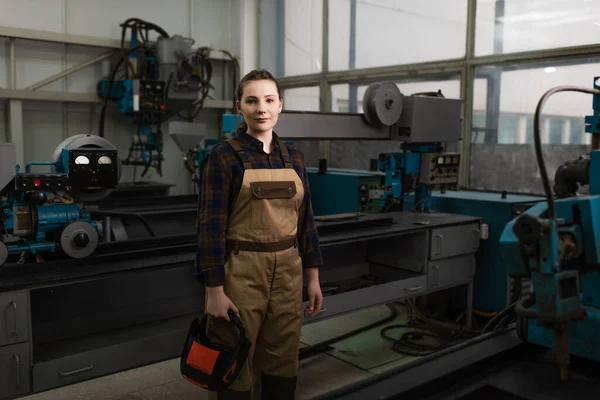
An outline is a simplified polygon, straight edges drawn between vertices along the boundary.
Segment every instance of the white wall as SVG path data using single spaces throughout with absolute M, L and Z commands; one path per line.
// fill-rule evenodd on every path
M 256 67 L 257 17 L 257 4 L 255 0 L 175 0 L 168 2 L 157 0 L 37 0 L 21 1 L 17 7 L 12 0 L 0 0 L 0 9 L 12 11 L 0 13 L 0 26 L 25 28 L 114 39 L 120 39 L 120 23 L 130 17 L 139 17 L 161 26 L 171 35 L 179 34 L 195 39 L 195 46 L 210 46 L 214 48 L 227 50 L 238 57 L 243 57 L 240 62 L 242 73 Z M 88 104 L 71 104 L 36 102 L 24 102 L 23 118 L 26 162 L 48 160 L 57 144 L 67 137 L 83 133 L 97 134 L 100 106 Z M 108 50 L 76 46 L 18 40 L 16 48 L 17 72 L 17 88 L 21 89 Z M 154 172 L 145 179 L 173 184 L 172 194 L 192 193 L 192 187 L 189 175 L 183 166 L 180 152 L 169 137 L 165 137 L 163 173 L 162 179 Z M 43 88 L 43 90 L 95 93 L 97 81 L 108 75 L 109 69 L 108 61 L 86 68 Z M 105 130 L 107 138 L 126 156 L 134 126 L 129 121 L 114 113 L 108 116 Z M 0 87 L 9 87 L 9 66 L 6 40 L 0 38 Z M 217 136 L 219 121 L 217 111 L 204 109 L 197 120 L 207 124 L 210 136 Z M 133 168 L 125 166 L 122 181 L 131 181 Z M 0 141 L 7 136 L 0 128 Z M 223 77 L 216 76 L 217 81 Z

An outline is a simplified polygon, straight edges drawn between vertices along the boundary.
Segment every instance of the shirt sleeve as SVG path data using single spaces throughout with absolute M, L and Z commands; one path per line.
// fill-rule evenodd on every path
M 198 243 L 195 262 L 195 277 L 203 284 L 208 287 L 223 286 L 225 279 L 224 266 L 226 254 L 226 235 L 228 212 L 228 202 L 230 190 L 231 170 L 224 163 L 224 157 L 220 157 L 215 146 L 204 161 L 199 181 L 199 199 L 197 221 L 197 227 Z
M 319 243 L 319 239 L 317 230 L 311 201 L 309 183 L 307 171 L 305 167 L 304 158 L 302 154 L 300 156 L 301 162 L 302 178 L 304 186 L 304 196 L 302 204 L 299 211 L 298 230 L 298 242 L 303 264 L 303 268 L 320 268 L 322 265 L 322 255 Z

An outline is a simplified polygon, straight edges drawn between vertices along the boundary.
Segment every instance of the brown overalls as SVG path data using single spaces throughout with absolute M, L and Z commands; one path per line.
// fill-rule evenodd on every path
M 262 399 L 293 400 L 296 384 L 301 326 L 303 318 L 302 309 L 303 271 L 296 238 L 298 222 L 298 212 L 304 197 L 303 183 L 289 161 L 289 154 L 284 144 L 280 140 L 280 148 L 285 167 L 281 169 L 253 169 L 238 141 L 227 141 L 238 154 L 244 165 L 243 180 L 239 194 L 233 206 L 228 220 L 227 241 L 229 257 L 225 265 L 225 276 L 224 291 L 239 310 L 240 316 L 252 345 L 244 368 L 226 393 L 219 393 L 217 399 L 250 399 L 254 376 L 263 378 L 255 382 L 261 386 Z M 210 319 L 208 333 L 210 339 L 227 345 L 233 339 L 232 335 L 236 331 L 223 319 Z

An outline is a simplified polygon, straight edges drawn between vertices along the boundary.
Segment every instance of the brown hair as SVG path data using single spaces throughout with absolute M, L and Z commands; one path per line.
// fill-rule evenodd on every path
M 237 102 L 241 102 L 243 91 L 245 84 L 251 81 L 264 80 L 269 80 L 275 83 L 277 89 L 278 95 L 281 100 L 282 97 L 280 88 L 278 82 L 270 72 L 264 69 L 258 70 L 253 70 L 246 74 L 240 81 L 237 88 L 236 92 L 236 111 L 239 112 L 240 110 Z M 247 126 L 246 122 L 242 120 L 240 127 L 246 130 Z

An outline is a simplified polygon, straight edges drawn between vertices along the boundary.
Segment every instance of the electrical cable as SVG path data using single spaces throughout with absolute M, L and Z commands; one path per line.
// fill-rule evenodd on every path
M 141 46 L 135 46 L 124 53 L 119 60 L 115 65 L 108 80 L 108 83 L 106 93 L 104 93 L 104 99 L 102 108 L 100 113 L 99 130 L 99 136 L 104 138 L 104 132 L 106 113 L 107 108 L 111 90 L 112 90 L 112 86 L 119 68 L 128 55 L 137 50 Z M 102 93 L 102 90 L 99 92 Z
M 546 167 L 542 152 L 540 129 L 540 116 L 542 108 L 547 99 L 555 93 L 564 92 L 576 92 L 596 95 L 600 95 L 600 90 L 583 87 L 573 86 L 560 86 L 549 90 L 541 97 L 536 108 L 534 119 L 534 142 L 536 157 L 544 189 L 548 203 L 548 218 L 552 220 L 556 219 L 556 210 L 554 197 L 550 185 Z
M 487 322 L 487 323 L 481 331 L 483 333 L 487 333 L 494 325 L 496 323 L 500 321 L 507 315 L 511 315 L 511 312 L 514 312 L 517 302 L 513 302 L 507 307 L 498 313 Z
M 408 323 L 404 324 L 391 325 L 381 330 L 380 334 L 382 338 L 392 342 L 392 350 L 400 354 L 407 356 L 424 356 L 429 355 L 449 347 L 463 339 L 469 339 L 480 335 L 480 332 L 467 330 L 455 330 L 438 321 L 425 317 L 418 309 L 412 299 L 406 302 L 409 312 L 408 319 Z M 396 329 L 411 329 L 398 337 L 391 337 L 388 332 Z M 422 340 L 427 338 L 430 339 L 429 343 Z M 430 342 L 432 338 L 434 343 Z
M 388 305 L 387 306 L 392 312 L 392 314 L 380 320 L 370 324 L 343 334 L 304 348 L 300 349 L 299 354 L 300 360 L 329 350 L 330 345 L 348 338 L 353 337 L 361 333 L 377 327 L 393 320 L 398 316 L 398 312 L 392 306 Z

